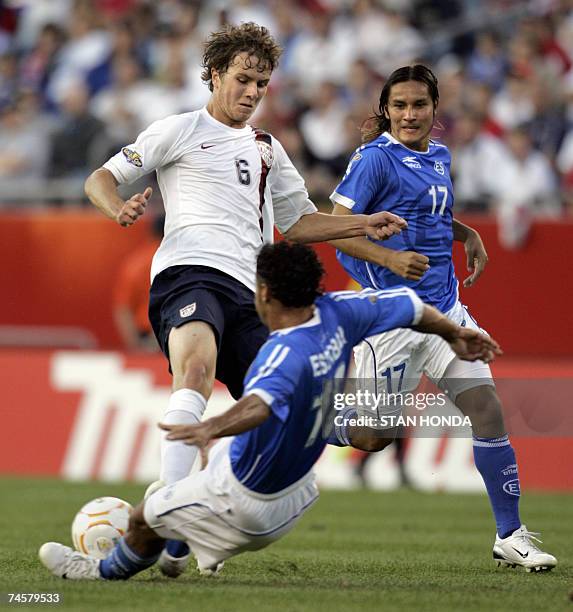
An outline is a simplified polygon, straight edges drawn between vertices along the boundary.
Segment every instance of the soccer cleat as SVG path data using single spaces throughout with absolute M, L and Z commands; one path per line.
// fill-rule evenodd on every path
M 181 557 L 175 557 L 169 554 L 165 548 L 161 553 L 158 562 L 159 567 L 163 575 L 172 578 L 176 578 L 182 574 L 186 569 L 189 563 L 191 557 L 191 553 Z
M 493 557 L 498 566 L 505 566 L 512 567 L 521 566 L 525 568 L 527 572 L 537 571 L 549 571 L 557 565 L 557 559 L 553 556 L 540 550 L 532 540 L 542 543 L 536 536 L 541 534 L 532 532 L 528 532 L 526 526 L 523 525 L 509 536 L 503 539 L 496 535 L 496 539 L 493 550 Z
M 38 553 L 40 560 L 45 567 L 54 575 L 65 579 L 76 580 L 95 580 L 102 579 L 99 569 L 99 560 L 79 552 L 75 551 L 71 548 L 55 542 L 49 542 L 42 545 Z
M 204 568 L 202 569 L 198 567 L 198 570 L 201 576 L 209 577 L 213 577 L 218 576 L 222 569 L 224 565 L 224 561 L 222 561 L 212 568 Z

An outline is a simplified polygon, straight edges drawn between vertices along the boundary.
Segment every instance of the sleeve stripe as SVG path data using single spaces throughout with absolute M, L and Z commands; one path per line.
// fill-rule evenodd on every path
M 339 204 L 349 209 L 353 208 L 355 204 L 355 201 L 334 191 L 330 196 L 330 200 L 335 204 Z
M 376 290 L 366 290 L 359 292 L 350 292 L 346 294 L 338 294 L 333 296 L 335 301 L 341 301 L 355 299 L 367 299 L 372 296 L 382 299 L 386 299 L 406 295 L 410 296 L 411 289 L 404 287 L 394 289 Z
M 264 403 L 271 407 L 275 399 L 272 395 L 263 389 L 259 388 L 254 388 L 256 389 L 251 389 L 242 396 L 244 397 L 250 395 L 255 395 L 259 397 Z
M 271 353 L 266 362 L 259 368 L 258 372 L 249 382 L 246 388 L 247 391 L 252 388 L 255 383 L 268 376 L 284 361 L 290 351 L 290 347 L 278 344 Z
M 423 315 L 424 307 L 424 303 L 415 292 L 411 291 L 410 296 L 414 309 L 414 316 L 412 321 L 412 325 L 417 325 L 420 321 Z

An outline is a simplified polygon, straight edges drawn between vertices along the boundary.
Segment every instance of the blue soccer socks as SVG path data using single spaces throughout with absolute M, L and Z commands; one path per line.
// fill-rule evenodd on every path
M 507 537 L 521 526 L 518 507 L 520 494 L 520 487 L 515 454 L 507 435 L 501 437 L 490 439 L 473 436 L 473 447 L 475 464 L 485 483 L 495 518 L 498 534 L 501 539 Z
M 172 557 L 179 558 L 187 556 L 190 552 L 190 549 L 186 542 L 177 540 L 168 540 L 165 547 L 168 554 Z
M 108 557 L 100 562 L 100 571 L 102 578 L 110 580 L 125 580 L 156 563 L 159 557 L 159 554 L 146 558 L 140 556 L 131 549 L 122 537 Z

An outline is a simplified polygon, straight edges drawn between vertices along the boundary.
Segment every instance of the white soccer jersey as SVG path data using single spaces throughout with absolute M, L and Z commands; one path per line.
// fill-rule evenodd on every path
M 224 271 L 254 291 L 255 285 L 256 256 L 263 242 L 272 242 L 274 223 L 283 234 L 304 215 L 316 212 L 316 208 L 310 200 L 302 178 L 277 140 L 272 138 L 272 156 L 269 146 L 256 141 L 254 129 L 249 126 L 239 129 L 229 127 L 214 119 L 205 108 L 198 111 L 172 116 L 154 123 L 139 135 L 135 143 L 124 148 L 104 164 L 120 184 L 131 183 L 155 169 L 166 211 L 165 236 L 152 262 L 151 279 L 164 269 L 176 265 L 204 265 Z M 262 161 L 259 145 L 267 162 L 273 157 L 262 199 L 260 192 Z

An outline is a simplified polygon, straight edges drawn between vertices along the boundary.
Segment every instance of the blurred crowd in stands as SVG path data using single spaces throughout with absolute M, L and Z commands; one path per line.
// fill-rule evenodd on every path
M 112 0 L 2 0 L 0 4 L 0 208 L 81 202 L 83 181 L 88 174 L 153 121 L 170 114 L 194 110 L 206 104 L 210 93 L 200 79 L 202 40 L 224 22 L 254 21 L 268 27 L 284 48 L 284 54 L 267 96 L 251 123 L 267 129 L 280 139 L 305 178 L 312 197 L 323 203 L 344 172 L 350 154 L 360 143 L 360 126 L 377 107 L 381 85 L 394 68 L 419 60 L 433 67 L 439 79 L 441 97 L 435 136 L 452 148 L 457 211 L 494 212 L 517 221 L 537 216 L 557 217 L 573 209 L 573 1 L 447 0 Z M 528 223 L 509 222 L 507 244 L 520 243 L 520 228 Z

